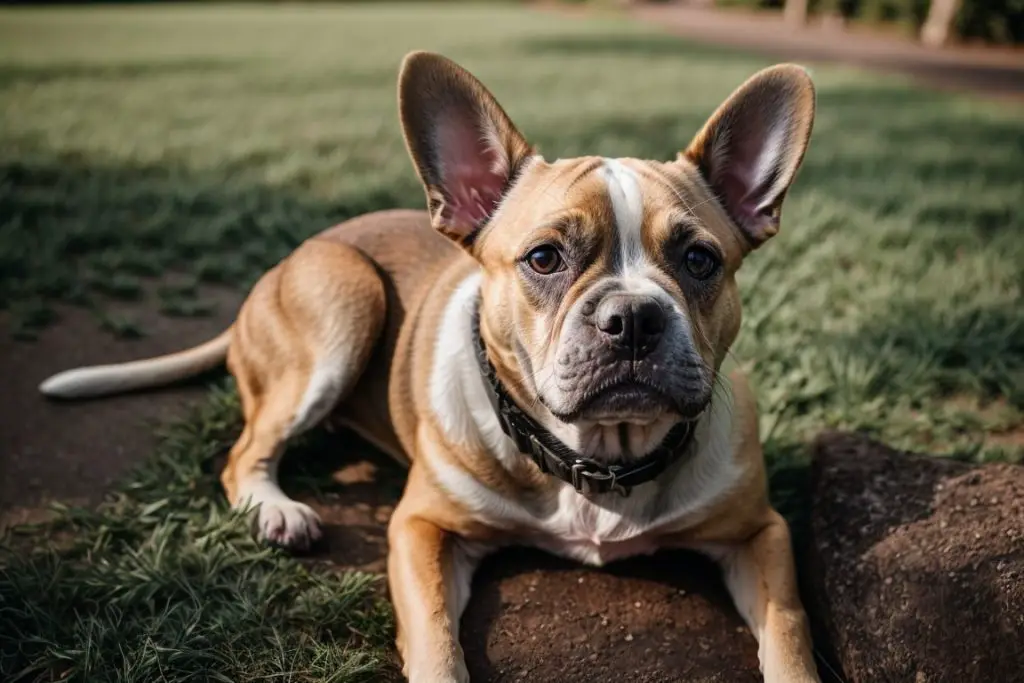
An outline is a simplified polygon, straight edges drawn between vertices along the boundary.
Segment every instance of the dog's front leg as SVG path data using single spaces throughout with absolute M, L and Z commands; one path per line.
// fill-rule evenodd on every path
M 482 555 L 475 546 L 444 530 L 428 519 L 403 509 L 400 503 L 389 525 L 388 579 L 397 622 L 397 645 L 403 660 L 403 672 L 411 683 L 467 683 L 469 677 L 459 639 L 459 621 L 469 599 L 472 576 Z
M 778 513 L 771 511 L 766 526 L 741 545 L 728 547 L 719 557 L 727 586 L 740 613 L 758 640 L 760 665 L 766 683 L 820 683 L 813 657 L 811 636 L 806 615 L 800 600 L 788 526 Z

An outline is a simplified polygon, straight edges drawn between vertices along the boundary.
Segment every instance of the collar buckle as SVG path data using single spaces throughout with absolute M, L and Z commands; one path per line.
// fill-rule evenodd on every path
M 624 497 L 628 497 L 631 490 L 618 483 L 616 474 L 613 470 L 593 469 L 594 464 L 578 458 L 570 468 L 570 483 L 577 492 L 583 494 L 613 491 Z

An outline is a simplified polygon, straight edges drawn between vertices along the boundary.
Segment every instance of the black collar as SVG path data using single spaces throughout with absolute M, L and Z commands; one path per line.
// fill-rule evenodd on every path
M 487 355 L 487 350 L 479 329 L 479 315 L 474 315 L 474 333 L 478 349 L 477 356 L 491 402 L 503 431 L 511 438 L 520 452 L 529 455 L 542 471 L 569 483 L 581 494 L 615 491 L 624 496 L 629 495 L 632 487 L 651 481 L 685 453 L 690 453 L 694 422 L 682 422 L 673 427 L 659 446 L 645 457 L 627 463 L 606 465 L 578 454 L 564 444 L 518 406 L 501 383 Z

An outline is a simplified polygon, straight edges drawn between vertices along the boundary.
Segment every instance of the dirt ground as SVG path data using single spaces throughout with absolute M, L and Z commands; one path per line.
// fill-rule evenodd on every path
M 1020 466 L 997 464 L 978 467 L 936 458 L 900 453 L 863 438 L 850 435 L 829 435 L 820 440 L 815 458 L 812 568 L 816 601 L 847 679 L 852 683 L 901 680 L 935 683 L 982 683 L 988 681 L 1024 681 L 1024 471 Z
M 596 571 L 529 549 L 510 549 L 487 558 L 476 575 L 471 599 L 461 624 L 462 640 L 473 681 L 496 682 L 511 681 L 617 683 L 625 676 L 639 683 L 738 683 L 759 681 L 756 642 L 733 608 L 714 564 L 694 553 L 674 552 L 623 562 Z M 382 573 L 385 569 L 386 523 L 399 497 L 404 473 L 399 466 L 376 454 L 348 460 L 342 454 L 333 478 L 347 485 L 326 503 L 294 491 L 321 514 L 326 538 L 306 560 L 339 570 L 354 569 Z
M 666 553 L 650 558 L 641 558 L 594 571 L 538 553 L 524 551 L 499 554 L 481 569 L 463 625 L 464 645 L 473 681 L 575 681 L 598 683 L 627 680 L 639 683 L 700 682 L 743 683 L 760 681 L 755 640 L 733 609 L 713 565 L 699 556 L 683 553 Z
M 715 567 L 702 557 L 688 553 L 666 553 L 593 570 L 530 549 L 510 549 L 486 559 L 475 577 L 472 596 L 461 625 L 462 641 L 473 681 L 496 682 L 511 681 L 617 683 L 625 676 L 639 683 L 699 682 L 738 683 L 759 681 L 756 642 L 733 609 Z M 372 457 L 342 465 L 335 478 L 348 484 L 340 495 L 325 504 L 299 495 L 316 508 L 325 522 L 325 540 L 307 560 L 340 570 L 350 568 L 382 573 L 385 568 L 386 537 L 385 524 L 398 498 L 403 471 L 384 459 Z
M 168 318 L 142 306 L 120 306 L 118 311 L 136 317 L 147 334 L 140 339 L 118 340 L 100 328 L 92 314 L 72 307 L 60 310 L 60 322 L 45 330 L 34 343 L 14 340 L 8 332 L 7 319 L 0 318 L 0 377 L 4 378 L 4 390 L 0 398 L 0 521 L 26 520 L 39 507 L 52 500 L 96 503 L 115 479 L 153 450 L 153 427 L 180 413 L 188 402 L 202 396 L 201 383 L 133 396 L 120 396 L 102 400 L 68 403 L 47 400 L 38 393 L 38 384 L 53 373 L 86 364 L 117 362 L 166 353 L 195 344 L 218 334 L 233 318 L 244 295 L 219 289 L 206 291 L 203 296 L 216 304 L 216 315 L 206 318 Z

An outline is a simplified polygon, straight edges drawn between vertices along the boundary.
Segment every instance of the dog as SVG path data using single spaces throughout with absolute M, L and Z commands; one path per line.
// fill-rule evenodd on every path
M 277 465 L 288 440 L 322 423 L 347 427 L 408 466 L 407 485 L 388 525 L 388 578 L 404 675 L 414 683 L 469 681 L 459 637 L 459 619 L 468 601 L 474 568 L 485 555 L 507 545 L 531 545 L 593 566 L 670 547 L 695 549 L 718 562 L 738 611 L 757 639 L 761 672 L 768 683 L 818 682 L 808 621 L 799 597 L 788 526 L 769 503 L 754 395 L 727 355 L 741 326 L 741 303 L 735 276 L 743 260 L 779 231 L 782 204 L 808 147 L 815 111 L 815 88 L 805 69 L 788 63 L 762 70 L 736 89 L 676 158 L 665 161 L 592 157 L 547 161 L 528 143 L 490 92 L 467 70 L 439 54 L 413 51 L 401 63 L 398 88 L 400 119 L 407 148 L 425 190 L 428 211 L 388 210 L 356 217 L 310 238 L 257 281 L 228 331 L 196 348 L 153 359 L 63 371 L 39 387 L 51 397 L 85 398 L 166 384 L 226 364 L 239 390 L 245 425 L 222 472 L 223 485 L 231 505 L 253 510 L 255 529 L 268 543 L 302 549 L 321 536 L 316 512 L 284 495 L 277 482 Z

